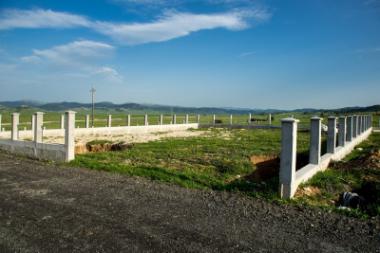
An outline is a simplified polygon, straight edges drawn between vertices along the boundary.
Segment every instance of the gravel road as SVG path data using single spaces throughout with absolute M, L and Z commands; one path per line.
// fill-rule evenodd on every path
M 0 153 L 0 252 L 307 252 L 380 252 L 380 223 L 378 219 L 365 221 L 315 209 L 270 203 L 263 200 L 249 198 L 235 194 L 223 192 L 192 190 L 139 178 L 135 178 L 117 174 L 56 165 Z

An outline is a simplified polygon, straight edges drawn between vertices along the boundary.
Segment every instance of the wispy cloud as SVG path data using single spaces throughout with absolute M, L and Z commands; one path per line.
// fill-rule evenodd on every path
M 78 15 L 68 13 L 64 12 L 57 12 L 50 10 L 37 9 L 29 10 L 10 9 L 6 9 L 0 12 L 0 30 L 12 29 L 19 28 L 59 28 L 84 27 L 88 27 L 92 24 L 86 17 Z
M 243 58 L 254 55 L 257 53 L 253 51 L 248 51 L 250 52 L 244 52 L 239 55 L 239 58 Z
M 247 18 L 251 17 L 257 20 L 263 20 L 267 18 L 265 14 L 259 11 L 252 11 L 250 12 L 235 12 L 216 14 L 199 14 L 172 12 L 168 12 L 158 19 L 152 22 L 148 23 L 118 24 L 106 22 L 97 22 L 94 29 L 101 33 L 109 36 L 121 43 L 132 44 L 137 44 L 166 41 L 172 39 L 185 36 L 197 31 L 208 29 L 224 28 L 230 30 L 240 30 L 249 27 L 249 24 Z
M 266 10 L 258 9 L 236 10 L 222 13 L 202 14 L 187 13 L 172 11 L 168 11 L 154 21 L 145 23 L 120 23 L 91 20 L 83 16 L 62 12 L 57 12 L 50 10 L 45 10 L 37 9 L 35 10 L 6 10 L 0 13 L 0 30 L 20 28 L 62 28 L 85 27 L 106 35 L 121 43 L 130 45 L 154 42 L 160 42 L 188 35 L 193 32 L 208 29 L 224 28 L 230 30 L 239 30 L 248 28 L 252 22 L 264 22 L 272 16 Z
M 104 56 L 108 54 L 113 51 L 114 47 L 106 43 L 87 40 L 79 40 L 66 44 L 57 46 L 47 49 L 40 50 L 36 49 L 33 50 L 33 54 L 21 58 L 22 61 L 27 62 L 45 61 L 47 60 L 59 64 L 74 64 L 85 61 L 91 59 Z
M 114 52 L 114 47 L 108 44 L 101 42 L 86 40 L 79 40 L 62 45 L 55 46 L 47 49 L 34 49 L 31 55 L 21 57 L 21 61 L 20 68 L 47 67 L 53 72 L 58 72 L 65 75 L 73 77 L 85 77 L 98 76 L 112 82 L 121 82 L 124 77 L 111 67 L 100 64 L 101 60 L 110 56 Z
M 380 53 L 380 47 L 374 47 L 372 48 L 363 48 L 355 50 L 354 49 L 354 53 L 359 54 L 365 54 Z

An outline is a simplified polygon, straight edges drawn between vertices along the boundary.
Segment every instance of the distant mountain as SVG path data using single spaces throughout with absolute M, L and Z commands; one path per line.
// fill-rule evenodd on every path
M 380 111 L 380 105 L 376 105 L 365 107 L 347 107 L 335 109 L 321 109 L 307 108 L 291 110 L 265 109 L 234 108 L 226 107 L 227 108 L 209 107 L 187 107 L 163 105 L 145 104 L 132 103 L 116 104 L 109 102 L 100 102 L 95 104 L 96 109 L 125 111 L 129 110 L 140 111 L 166 112 L 183 113 L 218 114 L 243 114 L 248 113 L 259 114 L 291 112 L 311 113 L 318 112 L 351 113 L 369 111 Z M 58 111 L 73 110 L 86 109 L 91 110 L 92 104 L 88 103 L 68 102 L 46 103 L 40 103 L 42 102 L 23 100 L 25 101 L 8 101 L 0 102 L 0 107 L 13 108 L 30 108 L 41 109 L 45 111 Z

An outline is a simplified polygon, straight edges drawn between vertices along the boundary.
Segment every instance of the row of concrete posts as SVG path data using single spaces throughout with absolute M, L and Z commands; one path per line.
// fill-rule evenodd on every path
M 280 196 L 283 198 L 291 198 L 295 192 L 294 185 L 296 178 L 297 137 L 297 129 L 299 120 L 292 118 L 286 118 L 281 120 L 282 135 L 281 146 L 281 156 L 279 180 L 280 184 Z M 347 143 L 352 141 L 370 128 L 372 124 L 372 116 L 368 115 L 355 115 L 353 116 L 342 116 L 338 118 L 332 116 L 328 118 L 327 147 L 326 152 L 329 153 L 334 154 L 338 147 L 344 147 Z M 319 165 L 321 161 L 321 125 L 322 119 L 319 117 L 312 117 L 310 125 L 310 137 L 309 160 L 309 164 Z
M 64 142 L 67 158 L 66 156 L 66 161 L 70 161 L 70 160 L 74 159 L 75 145 L 74 131 L 75 129 L 75 113 L 77 112 L 71 111 L 67 111 L 61 118 L 61 122 L 65 122 L 63 128 L 65 129 Z M 32 115 L 32 125 L 33 141 L 36 143 L 43 143 L 43 133 L 44 129 L 43 124 L 43 118 L 44 112 L 37 112 Z M 19 122 L 20 113 L 11 113 L 11 141 L 19 141 L 19 130 L 18 128 L 20 120 Z

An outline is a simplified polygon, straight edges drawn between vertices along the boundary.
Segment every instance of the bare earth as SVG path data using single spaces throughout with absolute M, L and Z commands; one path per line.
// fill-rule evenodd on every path
M 127 143 L 143 143 L 147 142 L 154 141 L 166 138 L 178 138 L 193 137 L 205 135 L 208 131 L 200 131 L 180 130 L 176 130 L 178 131 L 162 132 L 147 133 L 135 134 L 103 135 L 84 135 L 75 137 L 75 142 L 78 144 L 85 144 L 88 142 L 95 140 L 109 140 L 115 142 L 119 142 L 123 141 Z M 64 136 L 58 137 L 48 137 L 44 138 L 44 143 L 57 143 L 64 144 Z
M 246 198 L 237 194 L 222 192 L 191 190 L 138 178 L 133 178 L 122 175 L 76 168 L 71 168 L 41 162 L 0 153 L 0 252 L 306 252 L 380 252 L 380 221 L 375 219 L 364 221 L 314 209 L 269 203 L 263 200 Z

